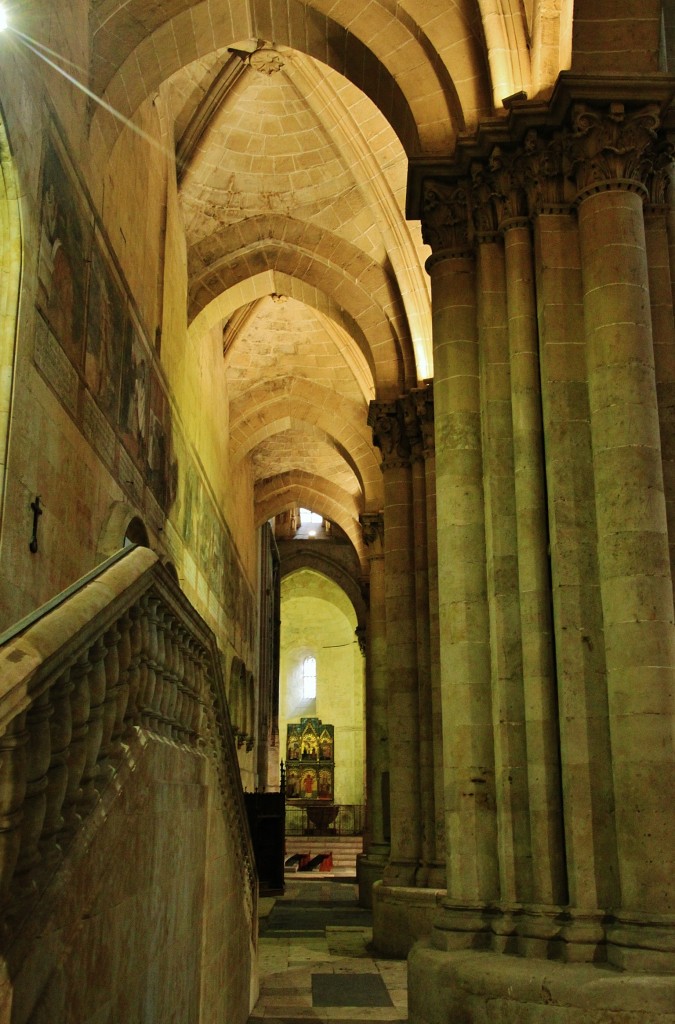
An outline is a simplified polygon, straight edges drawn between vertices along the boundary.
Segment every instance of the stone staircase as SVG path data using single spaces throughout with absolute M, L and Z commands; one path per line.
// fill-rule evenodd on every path
M 332 853 L 332 867 L 327 872 L 316 869 L 311 872 L 299 872 L 296 866 L 285 869 L 285 874 L 298 878 L 305 876 L 312 877 L 356 877 L 356 858 L 363 850 L 363 841 L 361 836 L 287 836 L 285 842 L 286 848 L 285 861 L 295 854 L 309 854 L 311 858 L 323 853 Z

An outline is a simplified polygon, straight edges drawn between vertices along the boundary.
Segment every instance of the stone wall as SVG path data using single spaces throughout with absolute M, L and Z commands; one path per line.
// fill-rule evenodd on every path
M 11 981 L 3 987 L 14 1023 L 49 1024 L 118 1022 L 179 1021 L 184 1024 L 226 1021 L 230 1024 L 244 1024 L 255 996 L 255 979 L 252 975 L 251 923 L 241 886 L 233 837 L 228 833 L 210 760 L 148 733 L 134 733 L 125 764 L 108 789 L 34 913 L 24 925 L 9 954 L 6 970 Z

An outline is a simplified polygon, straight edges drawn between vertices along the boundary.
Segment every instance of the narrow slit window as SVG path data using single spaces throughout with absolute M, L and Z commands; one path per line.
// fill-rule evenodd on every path
M 303 662 L 303 697 L 305 700 L 314 699 L 316 696 L 316 659 L 313 657 L 306 657 Z

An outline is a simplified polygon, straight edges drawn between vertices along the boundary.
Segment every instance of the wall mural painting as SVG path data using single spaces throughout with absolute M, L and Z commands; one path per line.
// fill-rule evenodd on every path
M 123 352 L 119 415 L 119 428 L 122 441 L 127 451 L 137 465 L 142 466 L 147 448 L 147 438 L 148 430 L 147 417 L 149 389 L 150 362 L 139 333 L 133 322 L 129 321 Z
M 319 718 L 301 718 L 300 723 L 289 723 L 287 727 L 286 770 L 286 795 L 288 799 L 311 800 L 332 800 L 334 792 L 334 726 L 322 723 Z
M 44 158 L 42 186 L 42 207 L 38 272 L 38 291 L 37 304 L 56 338 L 73 365 L 80 369 L 82 363 L 85 319 L 87 275 L 85 271 L 92 244 L 92 218 L 85 215 L 83 204 L 78 201 L 76 192 L 70 185 L 64 164 L 53 143 L 49 140 Z
M 256 618 L 254 599 L 238 561 L 235 548 L 228 530 L 222 521 L 197 469 L 192 463 L 187 463 L 187 469 L 181 481 L 181 501 L 179 524 L 185 544 L 192 551 L 200 570 L 230 621 L 239 623 L 243 640 L 248 643 L 250 651 L 254 651 Z
M 88 303 L 85 362 L 85 380 L 91 394 L 110 422 L 116 421 L 118 396 L 120 390 L 124 344 L 129 329 L 123 292 L 97 246 L 95 246 L 92 257 Z
M 132 303 L 101 231 L 94 232 L 94 216 L 60 145 L 50 138 L 46 143 L 42 179 L 42 198 L 37 305 L 47 327 L 38 327 L 33 359 L 92 447 L 137 505 L 156 503 L 159 518 L 168 513 L 175 499 L 178 467 L 174 447 L 171 407 L 151 348 L 132 314 Z
M 149 419 L 147 430 L 147 454 L 148 482 L 155 498 L 161 507 L 167 509 L 172 506 L 176 496 L 178 471 L 177 463 L 174 456 L 172 438 L 172 425 L 170 403 L 161 383 L 156 369 L 151 376 L 150 385 Z

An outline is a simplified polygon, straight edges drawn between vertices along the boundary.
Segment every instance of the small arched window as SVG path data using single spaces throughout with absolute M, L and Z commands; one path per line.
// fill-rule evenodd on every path
M 316 661 L 315 657 L 306 657 L 303 662 L 303 671 L 302 675 L 303 681 L 303 699 L 308 700 L 316 698 L 316 684 L 317 680 Z

